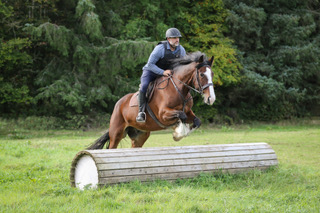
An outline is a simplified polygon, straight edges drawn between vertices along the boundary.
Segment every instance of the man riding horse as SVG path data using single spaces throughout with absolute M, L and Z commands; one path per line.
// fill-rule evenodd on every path
M 177 142 L 191 133 L 191 132 L 200 127 L 201 123 L 200 119 L 192 112 L 193 100 L 190 90 L 192 90 L 203 97 L 203 103 L 210 105 L 214 103 L 216 98 L 214 90 L 213 79 L 214 74 L 211 69 L 214 59 L 213 55 L 209 60 L 205 54 L 198 51 L 187 55 L 184 48 L 179 44 L 180 32 L 175 28 L 169 28 L 166 33 L 167 40 L 158 44 L 151 54 L 148 63 L 144 66 L 139 93 L 139 109 L 133 104 L 136 99 L 136 93 L 129 93 L 120 98 L 115 105 L 110 120 L 109 129 L 87 149 L 102 149 L 109 140 L 109 142 L 106 148 L 115 149 L 123 138 L 130 136 L 132 148 L 142 147 L 149 137 L 151 132 L 170 128 L 174 129 L 173 138 Z M 152 101 L 146 105 L 146 93 L 148 84 L 156 78 Z M 147 115 L 143 112 L 147 106 Z
M 146 121 L 145 107 L 146 103 L 146 94 L 149 83 L 155 79 L 160 76 L 168 76 L 171 74 L 170 65 L 170 60 L 176 58 L 183 57 L 187 54 L 185 50 L 179 43 L 179 41 L 182 36 L 179 30 L 175 28 L 171 28 L 166 31 L 166 41 L 159 42 L 152 52 L 149 58 L 147 64 L 143 68 L 143 73 L 141 77 L 141 83 L 139 91 L 139 112 L 136 118 L 136 122 L 142 122 L 142 123 Z

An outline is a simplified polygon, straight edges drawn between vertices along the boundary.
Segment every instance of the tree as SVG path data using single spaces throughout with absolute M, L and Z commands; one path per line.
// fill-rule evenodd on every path
M 0 1 L 0 39 L 1 41 L 0 48 L 0 109 L 4 112 L 11 112 L 14 110 L 18 111 L 19 107 L 20 107 L 31 102 L 33 98 L 30 96 L 29 89 L 27 85 L 28 75 L 30 75 L 30 65 L 32 62 L 31 57 L 26 51 L 30 46 L 30 42 L 28 38 L 20 38 L 18 32 L 16 32 L 20 25 L 14 19 L 14 12 L 12 7 L 7 5 Z
M 234 39 L 238 48 L 242 53 L 241 63 L 243 64 L 243 80 L 240 87 L 234 89 L 227 106 L 237 108 L 243 118 L 266 120 L 275 120 L 297 116 L 303 116 L 320 104 L 319 71 L 320 65 L 318 56 L 320 52 L 319 21 L 319 2 L 309 1 L 254 1 L 248 0 L 238 1 L 228 0 L 226 5 L 230 10 L 230 14 L 227 18 L 230 29 L 227 35 Z
M 38 87 L 38 92 L 35 99 L 45 107 L 44 113 L 61 116 L 71 116 L 74 114 L 89 114 L 93 111 L 111 111 L 114 104 L 123 94 L 137 90 L 139 84 L 136 80 L 132 81 L 133 77 L 138 76 L 140 72 L 136 71 L 138 65 L 140 65 L 146 60 L 155 43 L 143 41 L 121 40 L 109 37 L 103 34 L 102 25 L 98 14 L 95 13 L 95 6 L 91 0 L 79 0 L 75 9 L 75 16 L 80 25 L 75 25 L 67 27 L 62 24 L 54 24 L 55 21 L 47 22 L 37 26 L 30 24 L 24 29 L 30 34 L 39 54 L 47 55 L 39 59 L 44 61 L 43 66 L 36 77 L 35 82 Z

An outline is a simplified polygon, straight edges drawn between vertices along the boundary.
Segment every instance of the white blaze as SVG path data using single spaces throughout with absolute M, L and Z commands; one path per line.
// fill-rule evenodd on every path
M 214 90 L 213 83 L 210 87 L 209 85 L 210 100 L 210 104 L 213 104 L 216 98 Z M 208 84 L 212 83 L 212 79 L 211 72 L 212 72 L 207 66 L 205 74 L 208 80 Z

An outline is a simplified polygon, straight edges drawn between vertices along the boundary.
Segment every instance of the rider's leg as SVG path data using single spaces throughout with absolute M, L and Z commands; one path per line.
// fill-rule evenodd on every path
M 141 84 L 139 92 L 139 112 L 137 118 L 136 116 L 136 121 L 139 122 L 145 122 L 146 116 L 145 112 L 146 98 L 146 94 L 149 83 L 157 78 L 159 76 L 154 73 L 150 71 L 146 70 L 144 70 L 142 75 L 141 78 Z
M 139 105 L 139 112 L 136 118 L 136 121 L 139 122 L 145 122 L 146 116 L 145 112 L 143 111 L 145 111 L 146 97 L 146 93 L 140 90 L 139 91 L 138 99 Z

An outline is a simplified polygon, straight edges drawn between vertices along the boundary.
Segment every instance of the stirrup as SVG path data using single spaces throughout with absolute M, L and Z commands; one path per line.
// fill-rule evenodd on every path
M 146 121 L 146 113 L 144 112 L 139 112 L 137 117 L 136 118 L 136 122 L 143 123 Z

